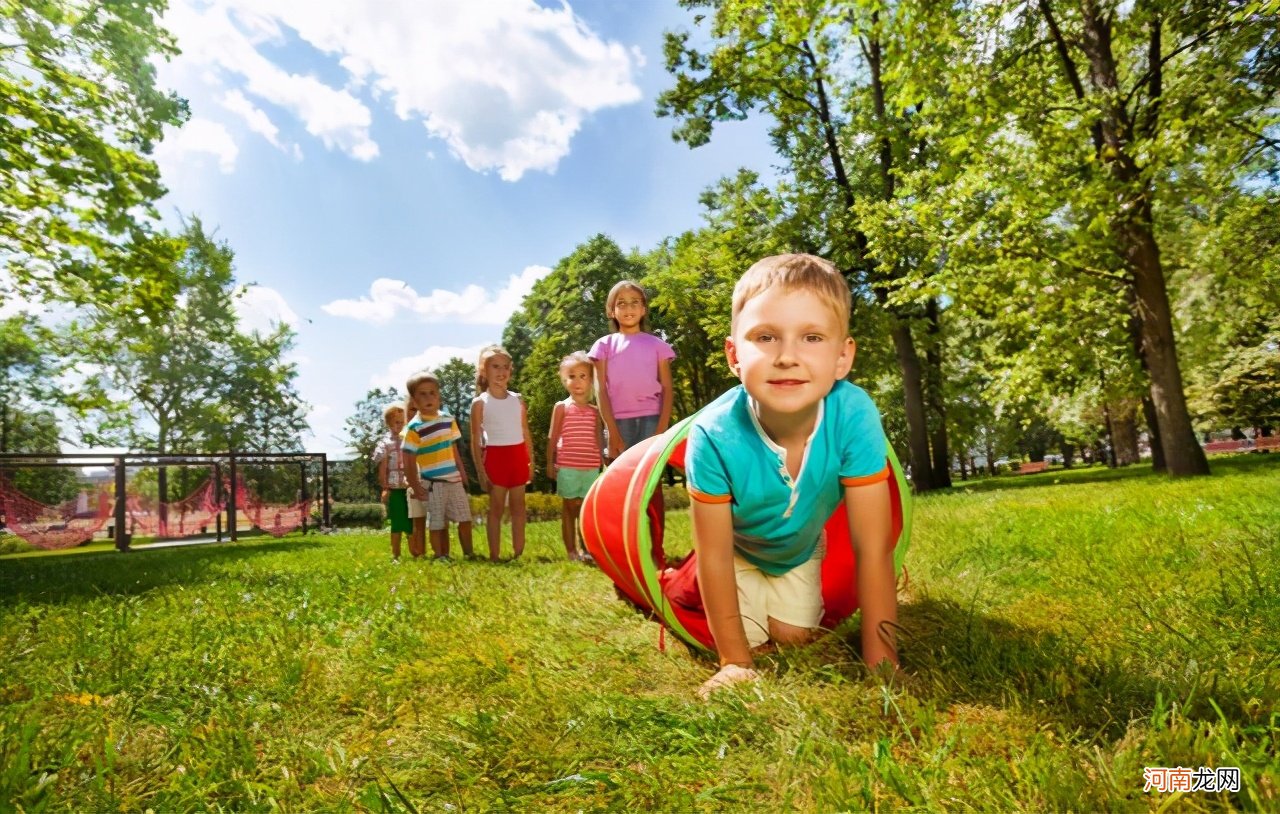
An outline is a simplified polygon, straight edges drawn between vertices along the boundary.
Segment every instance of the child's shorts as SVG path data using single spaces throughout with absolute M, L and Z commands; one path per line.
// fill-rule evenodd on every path
M 579 499 L 583 498 L 600 473 L 598 469 L 584 469 L 564 467 L 559 467 L 557 473 L 556 484 L 557 492 L 562 499 L 567 500 Z
M 406 533 L 412 531 L 412 525 L 408 511 L 408 505 L 407 490 L 403 488 L 390 488 L 388 492 L 388 497 L 386 507 L 387 515 L 390 522 L 390 529 L 392 533 Z
M 768 619 L 803 628 L 816 628 L 820 622 L 824 611 L 821 590 L 821 566 L 825 551 L 825 538 L 809 561 L 782 575 L 768 575 L 736 554 L 734 560 L 740 612 L 749 646 L 756 648 L 770 639 Z
M 469 523 L 472 519 L 469 502 L 465 488 L 461 482 L 430 482 L 429 487 L 428 505 L 429 517 L 429 529 L 433 531 L 445 530 L 449 523 Z
M 525 486 L 529 481 L 531 476 L 529 455 L 527 446 L 522 443 L 513 445 L 499 446 L 488 446 L 484 448 L 483 465 L 487 476 L 494 485 L 507 489 Z
M 408 509 L 408 516 L 411 520 L 416 519 L 428 517 L 428 500 L 419 500 L 413 497 L 411 490 L 407 499 Z

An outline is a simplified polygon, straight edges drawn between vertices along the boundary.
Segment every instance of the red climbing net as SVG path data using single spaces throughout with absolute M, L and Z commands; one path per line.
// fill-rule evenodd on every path
M 302 526 L 309 513 L 312 500 L 308 498 L 289 504 L 272 504 L 261 501 L 247 486 L 243 481 L 238 481 L 236 492 L 237 509 L 249 517 L 254 526 L 267 533 L 277 537 Z
M 217 500 L 216 482 L 211 478 L 182 500 L 162 503 L 153 498 L 131 493 L 127 495 L 126 504 L 134 533 L 160 537 L 184 537 L 205 533 L 225 505 Z
M 86 492 L 74 499 L 57 505 L 47 505 L 33 499 L 19 491 L 7 478 L 0 476 L 0 514 L 4 515 L 7 529 L 39 549 L 58 549 L 74 547 L 89 540 L 105 526 L 112 513 L 112 501 L 109 491 L 100 491 L 95 502 Z

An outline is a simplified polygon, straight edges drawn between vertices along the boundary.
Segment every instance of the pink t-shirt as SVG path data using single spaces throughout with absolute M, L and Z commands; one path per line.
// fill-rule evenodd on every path
M 597 340 L 587 355 L 594 361 L 606 360 L 606 387 L 613 416 L 620 419 L 661 414 L 662 389 L 658 376 L 660 362 L 675 359 L 675 353 L 667 343 L 652 334 L 640 332 L 632 334 L 614 333 Z

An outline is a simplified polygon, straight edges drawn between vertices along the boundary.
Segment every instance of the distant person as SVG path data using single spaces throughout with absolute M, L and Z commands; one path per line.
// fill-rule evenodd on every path
M 449 563 L 449 522 L 457 523 L 459 539 L 464 557 L 474 557 L 473 550 L 470 504 L 465 486 L 466 475 L 457 441 L 462 437 L 454 417 L 440 413 L 442 401 L 438 379 L 430 373 L 420 372 L 410 378 L 407 386 L 417 415 L 406 427 L 402 449 L 406 456 L 412 456 L 409 479 L 416 499 L 425 503 L 425 515 L 429 520 L 430 536 L 434 562 Z
M 412 523 L 408 515 L 407 479 L 405 475 L 401 450 L 403 442 L 402 434 L 406 423 L 405 407 L 397 403 L 385 406 L 383 417 L 387 432 L 378 445 L 373 456 L 373 461 L 377 464 L 381 495 L 390 523 L 390 542 L 393 562 L 400 562 L 402 533 L 412 534 Z
M 547 447 L 547 475 L 556 480 L 557 492 L 562 500 L 562 537 L 568 558 L 572 561 L 592 562 L 590 555 L 577 549 L 577 524 L 583 499 L 600 472 L 602 464 L 603 424 L 599 411 L 591 402 L 594 379 L 592 362 L 583 351 L 575 351 L 562 359 L 559 369 L 560 378 L 570 396 L 555 404 L 553 409 Z
M 524 551 L 526 518 L 525 489 L 532 476 L 532 442 L 527 420 L 527 409 L 519 394 L 507 389 L 513 373 L 511 354 L 499 346 L 491 345 L 482 350 L 477 366 L 477 396 L 473 401 L 471 411 L 471 439 L 472 455 L 481 488 L 488 493 L 487 535 L 491 563 L 500 560 L 501 527 L 504 508 L 509 502 L 514 558 L 520 557 Z
M 629 280 L 623 280 L 614 285 L 606 299 L 606 313 L 615 332 L 596 340 L 588 355 L 594 364 L 599 387 L 599 408 L 608 432 L 608 452 L 610 459 L 615 459 L 626 449 L 644 439 L 665 431 L 672 417 L 673 393 L 670 363 L 676 356 L 670 345 L 648 332 L 648 313 L 647 296 L 641 285 Z
M 896 590 L 891 551 L 891 500 L 885 438 L 878 411 L 866 392 L 845 380 L 857 349 L 848 332 L 851 301 L 849 285 L 829 261 L 802 254 L 765 257 L 746 271 L 733 290 L 731 334 L 725 345 L 730 369 L 742 382 L 701 411 L 690 429 L 686 461 L 700 589 L 721 669 L 699 689 L 703 696 L 722 686 L 756 678 L 752 654 L 769 645 L 792 645 L 811 641 L 822 617 L 821 566 L 825 551 L 824 525 L 842 500 L 848 509 L 862 615 L 862 654 L 868 665 L 898 664 L 892 631 L 896 626 Z

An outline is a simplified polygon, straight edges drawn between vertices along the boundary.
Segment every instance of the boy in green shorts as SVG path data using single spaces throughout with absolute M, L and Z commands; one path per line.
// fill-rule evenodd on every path
M 381 487 L 381 498 L 390 521 L 390 539 L 393 561 L 398 562 L 401 554 L 401 534 L 412 532 L 412 527 L 408 512 L 407 493 L 408 484 L 401 457 L 402 434 L 406 421 L 403 405 L 389 404 L 384 410 L 383 415 L 388 432 L 379 444 L 374 454 L 374 461 L 379 464 L 379 480 Z

